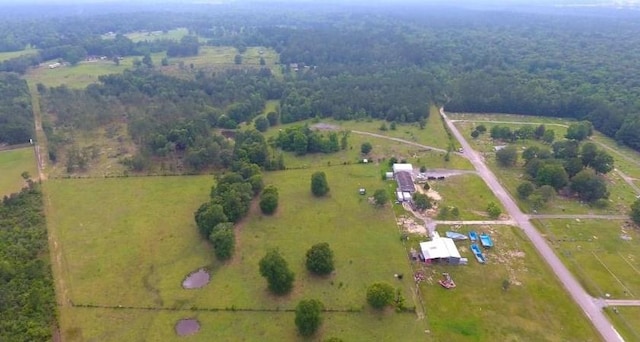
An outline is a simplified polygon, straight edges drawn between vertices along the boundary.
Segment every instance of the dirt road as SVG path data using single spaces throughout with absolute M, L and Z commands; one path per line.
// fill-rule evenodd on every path
M 364 135 L 390 140 L 406 144 L 411 145 L 429 150 L 437 151 L 442 152 L 447 152 L 447 150 L 435 147 L 424 145 L 411 141 L 399 138 L 396 138 L 383 135 L 374 133 L 354 130 L 350 131 L 355 134 Z
M 442 107 L 440 112 L 446 124 L 464 149 L 463 155 L 468 158 L 478 172 L 512 218 L 528 237 L 538 252 L 549 265 L 560 281 L 598 331 L 605 341 L 624 341 L 616 330 L 607 319 L 601 309 L 587 293 L 555 254 L 538 231 L 531 223 L 528 216 L 523 213 L 493 173 L 482 160 L 478 153 L 473 150 L 465 138 L 446 115 Z

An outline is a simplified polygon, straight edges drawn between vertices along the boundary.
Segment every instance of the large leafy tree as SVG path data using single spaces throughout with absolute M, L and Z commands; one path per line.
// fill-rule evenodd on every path
M 306 266 L 309 271 L 315 274 L 320 275 L 326 275 L 332 272 L 334 269 L 333 251 L 331 249 L 328 243 L 324 242 L 313 245 L 306 253 Z
M 279 196 L 278 191 L 276 187 L 271 185 L 265 188 L 261 195 L 259 204 L 262 212 L 265 214 L 270 215 L 274 213 L 278 206 Z
M 195 220 L 197 225 L 200 232 L 203 236 L 208 237 L 211 233 L 216 225 L 225 222 L 229 221 L 226 215 L 225 215 L 223 207 L 221 205 L 210 202 L 206 202 L 201 205 L 195 213 Z
M 504 148 L 496 152 L 496 159 L 499 165 L 505 167 L 509 167 L 513 166 L 517 163 L 518 155 L 517 150 L 515 146 L 511 145 Z
M 389 305 L 393 302 L 394 296 L 394 290 L 392 286 L 386 283 L 375 283 L 368 287 L 366 294 L 367 302 L 373 307 L 377 309 L 381 309 Z
M 300 334 L 305 337 L 313 335 L 321 325 L 322 321 L 321 313 L 324 308 L 323 304 L 320 301 L 313 299 L 301 300 L 296 307 L 295 314 L 295 323 Z
M 599 199 L 609 197 L 605 180 L 590 169 L 584 169 L 574 176 L 571 180 L 570 188 L 584 201 L 592 202 Z
M 563 187 L 568 184 L 569 179 L 567 174 L 563 166 L 555 163 L 550 163 L 544 165 L 538 170 L 536 178 L 536 182 L 540 185 L 549 185 L 557 190 Z
M 280 254 L 278 250 L 273 249 L 268 251 L 264 257 L 259 261 L 259 269 L 260 273 L 267 281 L 269 290 L 275 294 L 279 295 L 283 295 L 291 291 L 295 277 L 295 274 L 290 270 L 286 261 Z
M 235 236 L 232 223 L 222 223 L 215 226 L 209 238 L 212 243 L 214 248 L 214 252 L 216 256 L 219 260 L 225 260 L 229 259 L 232 255 L 235 247 Z
M 630 217 L 633 222 L 638 225 L 640 225 L 640 199 L 638 199 L 631 205 L 630 212 Z
M 376 204 L 376 205 L 381 206 L 385 205 L 389 200 L 389 196 L 388 192 L 384 189 L 379 189 L 374 192 L 374 193 L 373 197 Z
M 311 177 L 311 190 L 313 194 L 318 197 L 324 196 L 328 193 L 330 189 L 326 178 L 326 174 L 323 172 L 314 172 Z

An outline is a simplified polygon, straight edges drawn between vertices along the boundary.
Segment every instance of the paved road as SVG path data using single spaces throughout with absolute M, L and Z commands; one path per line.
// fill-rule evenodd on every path
M 435 147 L 424 145 L 411 141 L 399 138 L 396 138 L 383 135 L 374 133 L 354 130 L 350 130 L 352 131 L 350 132 L 361 135 L 365 135 L 374 137 L 379 138 L 390 140 L 402 143 L 411 145 L 429 150 L 437 151 L 442 152 L 447 152 L 447 150 Z
M 474 151 L 460 132 L 446 115 L 442 107 L 440 112 L 448 127 L 462 146 L 464 150 L 463 154 L 467 157 L 490 188 L 501 202 L 511 217 L 525 233 L 539 253 L 549 265 L 565 288 L 574 300 L 581 308 L 605 341 L 624 341 L 602 312 L 600 307 L 586 292 L 564 265 L 549 246 L 541 235 L 529 220 L 528 216 L 523 213 L 492 172 L 482 160 L 478 153 Z
M 607 300 L 602 300 L 603 304 L 607 306 L 640 306 L 640 300 L 629 300 L 609 299 L 605 299 Z

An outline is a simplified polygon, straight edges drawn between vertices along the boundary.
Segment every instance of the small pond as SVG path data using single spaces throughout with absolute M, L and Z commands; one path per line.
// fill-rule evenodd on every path
M 175 329 L 178 336 L 184 336 L 194 334 L 198 332 L 200 328 L 200 323 L 195 319 L 182 319 L 175 324 Z
M 200 288 L 204 286 L 209 283 L 210 279 L 210 274 L 206 270 L 202 268 L 188 275 L 182 283 L 183 288 L 188 289 L 193 289 Z

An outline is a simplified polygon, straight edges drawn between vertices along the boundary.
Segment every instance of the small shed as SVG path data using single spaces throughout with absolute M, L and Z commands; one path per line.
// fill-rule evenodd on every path
M 385 178 L 388 180 L 392 180 L 394 179 L 394 175 L 393 172 L 386 172 L 385 174 Z
M 361 161 L 365 164 L 367 164 L 369 162 L 368 159 L 366 159 L 366 158 Z
M 426 261 L 442 261 L 456 264 L 460 263 L 461 256 L 453 240 L 445 237 L 440 237 L 435 233 L 433 239 L 430 241 L 420 243 L 421 252 Z
M 366 189 L 364 188 L 360 188 L 359 190 L 359 194 L 361 195 L 365 195 L 366 193 Z

